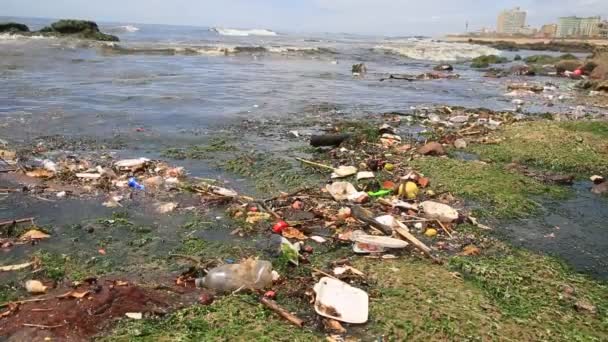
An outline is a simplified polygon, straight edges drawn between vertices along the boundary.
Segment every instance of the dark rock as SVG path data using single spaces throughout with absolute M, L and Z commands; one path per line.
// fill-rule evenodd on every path
M 486 68 L 490 66 L 488 65 L 494 64 L 498 64 L 507 63 L 508 59 L 504 57 L 502 57 L 495 55 L 482 55 L 484 56 L 480 56 L 473 59 L 471 65 L 472 68 Z
M 359 63 L 361 64 L 354 64 L 352 67 L 352 73 L 354 74 L 358 74 L 362 75 L 366 73 L 367 73 L 367 68 L 365 64 L 363 63 Z
M 433 70 L 438 71 L 453 71 L 454 69 L 452 65 L 448 64 L 442 64 L 434 67 Z
M 519 44 L 511 41 L 490 41 L 470 39 L 467 41 L 472 44 L 483 45 L 489 46 L 499 50 L 512 51 L 526 50 L 543 51 L 579 52 L 592 52 L 596 49 L 596 45 L 583 42 L 573 42 L 551 41 L 546 43 L 542 42 L 528 43 L 523 43 Z
M 56 36 L 66 36 L 64 35 L 74 36 L 78 38 L 102 41 L 119 41 L 118 37 L 102 33 L 95 22 L 80 20 L 60 20 L 40 30 L 40 33 Z
M 514 61 L 518 61 L 522 60 L 522 57 L 519 55 L 515 55 L 514 60 Z
M 445 150 L 441 144 L 437 142 L 430 142 L 418 149 L 418 153 L 422 154 L 423 155 L 434 155 L 439 156 L 444 155 L 446 154 Z
M 583 63 L 581 61 L 575 60 L 562 60 L 555 65 L 556 70 L 558 74 L 562 74 L 566 71 L 568 71 L 572 72 L 582 67 L 583 67 Z
M 0 33 L 4 33 L 8 32 L 9 33 L 24 32 L 28 32 L 30 31 L 27 25 L 21 24 L 19 23 L 10 22 L 6 23 L 0 23 Z
M 314 147 L 330 146 L 334 146 L 336 147 L 346 140 L 350 138 L 350 134 L 328 134 L 326 135 L 313 135 L 310 141 L 310 145 Z
M 510 73 L 514 75 L 521 76 L 534 76 L 537 74 L 536 73 L 530 66 L 526 65 L 515 65 L 510 68 Z

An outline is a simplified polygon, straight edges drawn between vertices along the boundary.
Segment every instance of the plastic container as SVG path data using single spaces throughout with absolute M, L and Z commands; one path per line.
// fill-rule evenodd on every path
M 272 265 L 270 261 L 256 260 L 249 260 L 240 264 L 227 264 L 211 269 L 205 277 L 196 279 L 195 283 L 197 287 L 203 287 L 220 292 L 231 292 L 241 288 L 246 289 L 252 289 L 259 290 L 264 289 L 272 285 L 273 280 L 272 273 Z
M 137 182 L 138 181 L 134 178 L 129 178 L 128 182 L 128 186 L 135 189 L 140 190 L 145 190 L 145 186 Z

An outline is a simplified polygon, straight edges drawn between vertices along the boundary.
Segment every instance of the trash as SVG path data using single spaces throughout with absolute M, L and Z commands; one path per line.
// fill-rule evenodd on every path
M 418 149 L 418 153 L 422 154 L 423 155 L 434 155 L 439 156 L 444 155 L 446 154 L 445 150 L 441 144 L 437 142 L 430 142 L 423 146 Z
M 271 290 L 270 290 L 266 292 L 265 292 L 263 296 L 266 298 L 272 299 L 276 298 L 276 292 Z
M 0 266 L 0 272 L 18 271 L 19 270 L 27 268 L 33 265 L 32 261 L 27 263 L 19 264 L 4 266 Z
M 35 294 L 39 294 L 46 293 L 46 291 L 48 287 L 42 284 L 40 281 L 36 280 L 29 280 L 25 282 L 25 287 L 28 293 Z
M 461 255 L 466 256 L 475 256 L 479 255 L 481 251 L 480 250 L 479 248 L 473 245 L 468 245 L 463 248 L 463 253 L 462 251 Z
M 289 225 L 284 221 L 279 221 L 272 227 L 272 231 L 277 234 L 281 234 L 283 230 L 289 227 Z
M 324 327 L 326 332 L 333 332 L 339 334 L 344 334 L 348 331 L 337 321 L 332 319 L 324 319 L 323 321 Z M 335 340 L 338 341 L 338 339 Z
M 386 249 L 380 246 L 369 244 L 356 242 L 353 246 L 353 251 L 358 254 L 359 254 L 382 253 L 386 251 Z
M 54 173 L 45 169 L 35 169 L 35 170 L 27 172 L 26 171 L 26 175 L 29 177 L 38 178 L 52 178 L 54 175 Z
M 385 248 L 398 249 L 407 247 L 408 243 L 405 241 L 388 237 L 382 236 L 377 236 L 362 234 L 358 234 L 353 236 L 353 240 L 357 242 L 362 243 L 373 245 Z
M 157 212 L 161 214 L 165 214 L 173 211 L 178 207 L 178 203 L 173 202 L 169 202 L 167 203 L 161 203 L 157 205 L 156 210 Z
M 608 182 L 602 182 L 604 183 L 596 184 L 592 187 L 592 188 L 591 192 L 595 194 L 603 194 L 608 192 Z
M 267 213 L 257 212 L 253 212 L 251 211 L 247 213 L 246 223 L 251 224 L 256 224 L 262 221 L 270 220 L 271 219 L 271 215 Z
M 382 134 L 395 134 L 395 128 L 387 124 L 383 124 L 379 129 L 379 133 Z
M 311 236 L 310 239 L 316 242 L 321 244 L 326 242 L 327 240 L 325 238 L 318 236 Z
M 78 173 L 77 172 L 76 177 L 82 179 L 87 179 L 92 180 L 101 178 L 102 175 L 98 173 Z
M 394 171 L 395 167 L 394 164 L 388 163 L 387 162 L 384 166 L 384 169 L 389 172 L 390 172 Z
M 350 208 L 346 207 L 342 207 L 344 208 L 340 208 L 338 211 L 337 217 L 340 219 L 344 220 L 350 217 L 351 217 L 352 213 Z
M 281 237 L 281 252 L 282 256 L 288 260 L 288 261 L 297 266 L 299 265 L 299 248 L 297 247 L 284 237 Z
M 358 172 L 356 177 L 357 181 L 363 180 L 366 179 L 371 179 L 375 178 L 375 176 L 373 172 L 365 171 L 361 172 Z
M 198 298 L 198 300 L 199 304 L 204 305 L 208 305 L 212 304 L 215 298 L 214 297 L 212 294 L 205 292 L 203 292 Z
M 111 196 L 109 200 L 105 202 L 101 203 L 104 207 L 113 208 L 121 206 L 119 202 L 122 201 L 123 197 L 124 196 L 117 195 L 115 196 Z
M 367 322 L 368 318 L 369 302 L 368 294 L 362 290 L 351 286 L 339 280 L 327 277 L 323 277 L 314 287 L 314 291 L 316 294 L 316 298 L 314 306 L 317 313 L 322 316 L 343 322 L 355 324 L 361 324 Z
M 210 270 L 205 277 L 196 279 L 195 283 L 197 287 L 203 287 L 217 291 L 221 293 L 231 292 L 240 289 L 245 289 L 262 290 L 272 285 L 272 265 L 269 261 L 249 259 L 240 264 L 228 264 L 217 267 Z
M 604 177 L 597 175 L 593 175 L 595 176 L 591 176 L 590 179 L 593 183 L 598 184 L 603 183 L 605 181 Z
M 394 190 L 390 190 L 384 189 L 374 192 L 368 192 L 368 195 L 374 198 L 377 198 L 387 196 L 392 194 Z
M 349 177 L 357 173 L 357 168 L 353 166 L 341 166 L 336 169 L 334 169 L 332 174 L 331 177 L 332 179 Z
M 544 88 L 542 85 L 531 84 L 525 83 L 515 83 L 513 84 L 509 84 L 507 88 L 509 91 L 520 90 L 530 91 L 536 93 L 538 93 L 543 92 Z
M 418 195 L 419 191 L 418 186 L 413 182 L 409 181 L 405 183 L 400 185 L 398 193 L 399 196 L 404 197 L 410 200 L 411 200 L 415 199 Z
M 467 144 L 465 140 L 463 139 L 456 139 L 453 144 L 454 144 L 454 147 L 458 149 L 465 149 L 467 146 Z
M 437 235 L 438 233 L 436 229 L 430 228 L 425 231 L 425 236 L 429 237 L 433 237 Z
M 128 182 L 128 186 L 131 188 L 133 188 L 139 190 L 145 190 L 145 186 L 141 184 L 138 183 L 136 179 L 132 177 L 133 178 L 129 178 Z
M 298 138 L 300 137 L 300 133 L 299 132 L 294 130 L 295 131 L 290 131 L 288 132 L 291 137 Z
M 342 275 L 347 272 L 350 272 L 356 275 L 362 276 L 365 274 L 364 273 L 357 269 L 350 266 L 342 266 L 334 268 L 333 273 L 334 275 L 338 275 L 336 276 Z
M 298 210 L 302 210 L 304 207 L 304 205 L 302 201 L 297 200 L 293 202 L 291 206 L 292 208 L 293 209 Z
M 143 168 L 150 160 L 146 158 L 140 158 L 136 159 L 131 159 L 121 160 L 114 163 L 115 167 L 122 171 L 129 171 L 134 172 L 138 170 Z
M 425 188 L 429 185 L 430 181 L 429 179 L 424 177 L 420 177 L 418 180 L 418 185 L 419 183 L 420 187 Z
M 343 143 L 346 140 L 350 138 L 349 134 L 330 134 L 326 135 L 313 135 L 310 141 L 310 145 L 314 147 L 319 147 L 332 146 L 336 147 Z
M 66 191 L 60 191 L 62 192 L 58 192 L 56 195 L 57 198 L 65 198 L 67 194 Z
M 57 173 L 58 169 L 57 168 L 57 164 L 47 159 L 43 161 L 43 168 L 53 173 Z
M 390 147 L 399 144 L 402 140 L 400 136 L 392 134 L 383 134 L 380 139 L 380 141 L 384 147 Z
M 281 231 L 282 236 L 286 238 L 302 240 L 307 240 L 308 238 L 307 236 L 302 233 L 302 232 L 295 228 L 289 226 L 284 228 Z M 274 232 L 274 228 L 273 226 L 273 230 Z
M 144 319 L 143 318 L 143 314 L 141 313 L 125 313 L 125 316 L 131 319 L 138 320 Z
M 437 220 L 441 222 L 452 222 L 458 219 L 459 215 L 457 211 L 451 207 L 444 204 L 431 201 L 426 201 L 419 204 L 423 212 L 423 215 L 426 219 Z
M 176 168 L 171 168 L 166 170 L 165 173 L 165 175 L 172 178 L 176 178 L 183 177 L 185 173 L 185 171 L 184 167 L 174 167 Z
M 17 152 L 8 150 L 0 149 L 0 158 L 4 159 L 5 160 L 14 160 L 16 157 L 16 153 Z
M 163 185 L 164 179 L 160 176 L 154 176 L 152 177 L 147 178 L 143 181 L 143 185 L 146 187 L 153 188 L 157 188 Z
M 282 317 L 286 319 L 293 324 L 301 328 L 304 324 L 304 321 L 296 316 L 290 313 L 286 310 L 278 305 L 275 301 L 265 297 L 262 297 L 260 300 L 261 303 L 268 308 L 274 311 Z
M 357 203 L 364 203 L 368 198 L 368 194 L 361 192 L 357 191 L 355 187 L 351 183 L 345 182 L 335 182 L 326 186 L 327 190 L 336 201 L 341 201 L 348 200 Z
M 19 239 L 23 241 L 28 240 L 38 240 L 50 238 L 50 235 L 47 234 L 39 230 L 35 229 L 32 229 L 21 235 Z

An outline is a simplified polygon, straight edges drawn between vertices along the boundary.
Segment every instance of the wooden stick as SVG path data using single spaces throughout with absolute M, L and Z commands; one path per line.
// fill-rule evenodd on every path
M 62 327 L 66 325 L 64 324 L 51 326 L 45 325 L 33 324 L 23 323 L 23 326 L 30 327 L 34 327 L 44 329 L 52 329 Z
M 351 206 L 351 210 L 353 217 L 373 227 L 378 229 L 387 235 L 392 235 L 393 228 L 376 221 L 375 219 L 371 218 L 366 209 L 359 206 Z
M 431 249 L 402 227 L 394 227 L 395 231 L 405 238 L 408 241 L 430 258 L 435 262 L 440 264 L 442 263 L 441 259 L 438 258 L 431 254 Z
M 265 204 L 263 200 L 259 200 L 254 202 L 261 206 L 263 210 L 264 210 L 279 220 L 282 220 L 282 217 L 272 210 Z
M 317 167 L 327 169 L 333 171 L 334 169 L 333 167 L 326 165 L 318 163 L 300 158 L 294 158 L 298 161 L 302 162 L 302 163 Z
M 304 321 L 298 317 L 288 312 L 288 311 L 281 307 L 274 301 L 264 297 L 263 296 L 260 300 L 261 303 L 268 308 L 274 311 L 282 317 L 286 319 L 294 325 L 298 327 L 302 328 L 304 324 Z
M 0 222 L 0 226 L 10 225 L 15 224 L 27 222 L 29 222 L 33 223 L 33 222 L 35 218 L 33 217 L 29 217 L 31 218 L 26 218 L 13 220 Z
M 448 235 L 450 238 L 454 238 L 453 237 L 449 230 L 438 220 L 435 221 L 440 225 L 440 226 Z

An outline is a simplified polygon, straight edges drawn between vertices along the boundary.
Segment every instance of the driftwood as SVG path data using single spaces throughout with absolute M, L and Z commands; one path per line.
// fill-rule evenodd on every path
M 341 143 L 350 138 L 350 134 L 327 134 L 325 135 L 313 135 L 310 141 L 310 145 L 314 147 L 331 146 L 338 147 Z
M 33 223 L 33 222 L 35 218 L 31 217 L 29 218 L 19 219 L 7 221 L 0 222 L 0 226 L 10 225 L 15 224 L 29 222 Z
M 264 297 L 262 297 L 260 301 L 263 305 L 272 310 L 278 314 L 282 317 L 286 319 L 294 325 L 302 328 L 304 324 L 304 321 L 296 316 L 290 313 L 286 310 L 278 305 L 275 301 Z

